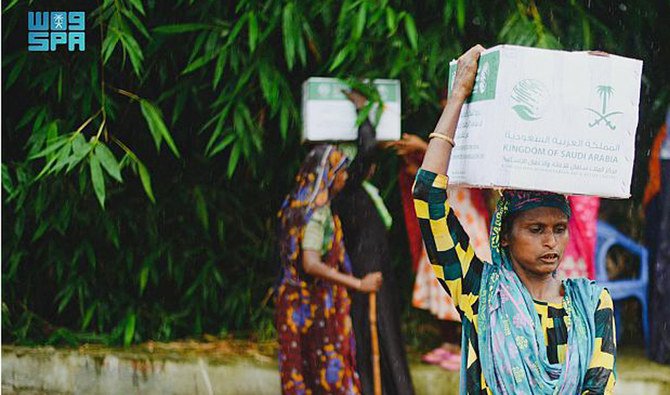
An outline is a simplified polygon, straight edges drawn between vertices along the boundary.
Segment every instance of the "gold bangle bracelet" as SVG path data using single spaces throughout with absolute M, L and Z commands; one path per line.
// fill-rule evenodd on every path
M 434 132 L 430 134 L 429 133 L 429 138 L 433 138 L 435 137 L 443 140 L 450 144 L 452 147 L 452 148 L 456 146 L 454 139 L 451 137 L 440 133 Z

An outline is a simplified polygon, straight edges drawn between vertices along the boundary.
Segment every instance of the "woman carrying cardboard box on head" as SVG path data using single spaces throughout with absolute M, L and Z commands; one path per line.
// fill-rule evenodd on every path
M 370 273 L 360 279 L 351 275 L 351 268 L 344 246 L 341 223 L 330 207 L 331 200 L 344 186 L 348 176 L 346 156 L 332 145 L 322 144 L 313 148 L 304 161 L 296 177 L 294 189 L 286 196 L 278 215 L 279 226 L 278 233 L 282 271 L 276 298 L 275 319 L 279 344 L 279 367 L 283 394 L 361 394 L 361 389 L 356 367 L 355 344 L 349 312 L 351 301 L 348 288 L 365 293 L 377 291 L 382 283 L 381 272 Z
M 417 175 L 413 191 L 416 212 L 428 255 L 440 283 L 451 295 L 463 321 L 462 341 L 461 394 L 487 391 L 497 394 L 554 394 L 611 393 L 615 380 L 613 369 L 616 351 L 612 300 L 608 292 L 587 279 L 558 280 L 554 274 L 560 262 L 569 238 L 567 230 L 570 211 L 566 198 L 556 193 L 505 190 L 493 216 L 490 234 L 491 263 L 485 263 L 476 256 L 467 235 L 450 207 L 446 191 L 448 182 L 447 171 L 452 150 L 455 145 L 454 136 L 461 109 L 466 98 L 472 93 L 479 57 L 484 48 L 477 45 L 459 58 L 452 95 L 433 132 L 422 166 Z
M 357 146 L 347 152 L 352 161 L 349 167 L 349 177 L 344 188 L 333 201 L 333 209 L 342 221 L 345 247 L 351 261 L 353 274 L 360 277 L 372 272 L 381 272 L 385 280 L 376 297 L 376 325 L 378 332 L 380 379 L 382 393 L 386 395 L 412 395 L 414 391 L 406 356 L 405 343 L 402 336 L 399 303 L 394 275 L 391 264 L 392 258 L 388 238 L 388 229 L 391 225 L 391 218 L 376 188 L 367 181 L 374 170 L 377 145 L 376 129 L 367 118 L 359 127 Z M 371 356 L 375 347 L 375 336 L 371 334 L 370 325 L 375 325 L 369 314 L 371 304 L 367 294 L 355 293 L 352 296 L 351 314 L 356 342 L 357 365 L 363 394 L 374 394 L 374 369 Z M 367 104 L 367 97 L 356 91 L 346 91 L 345 94 L 354 105 L 358 112 Z

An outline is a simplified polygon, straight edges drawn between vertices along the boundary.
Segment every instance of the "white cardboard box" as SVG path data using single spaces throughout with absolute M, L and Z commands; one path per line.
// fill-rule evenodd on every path
M 569 52 L 502 45 L 488 49 L 481 55 L 477 78 L 472 95 L 462 109 L 455 137 L 456 146 L 453 151 L 448 175 L 451 183 L 472 186 L 554 191 L 559 193 L 592 195 L 617 198 L 629 198 L 635 150 L 635 137 L 637 125 L 642 61 L 613 55 L 605 57 L 591 55 L 585 52 Z M 451 91 L 456 70 L 456 61 L 450 63 L 449 86 Z
M 312 77 L 303 83 L 302 113 L 303 117 L 303 126 L 302 141 L 351 141 L 357 139 L 358 133 L 355 123 L 357 116 L 354 106 L 341 91 L 350 89 L 343 81 L 333 78 Z M 401 105 L 400 80 L 377 79 L 373 81 L 379 92 L 384 104 L 384 111 L 376 128 L 377 140 L 399 140 L 401 133 Z M 374 109 L 369 116 L 371 120 L 375 119 Z

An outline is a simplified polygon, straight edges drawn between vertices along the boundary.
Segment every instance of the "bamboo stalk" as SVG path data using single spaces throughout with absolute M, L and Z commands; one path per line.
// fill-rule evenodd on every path
M 374 394 L 377 395 L 381 395 L 382 391 L 380 362 L 379 345 L 378 338 L 377 317 L 376 296 L 376 292 L 371 292 L 369 295 L 369 319 L 371 335 L 372 361 L 373 372 Z

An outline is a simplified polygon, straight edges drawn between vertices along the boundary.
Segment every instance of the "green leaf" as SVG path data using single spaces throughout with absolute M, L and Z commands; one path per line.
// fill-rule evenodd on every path
M 356 122 L 356 126 L 360 126 L 368 117 L 371 111 L 373 106 L 373 102 L 368 102 L 362 109 L 358 114 L 357 117 Z
M 98 305 L 94 303 L 87 308 L 82 320 L 81 329 L 82 330 L 86 329 L 90 324 L 92 320 L 94 312 L 95 312 L 97 306 Z
M 359 7 L 359 11 L 355 20 L 352 32 L 352 37 L 354 40 L 358 40 L 361 38 L 364 28 L 365 28 L 367 11 L 366 3 L 362 2 Z
M 188 23 L 186 24 L 175 24 L 159 26 L 153 29 L 154 32 L 164 34 L 178 34 L 211 29 L 212 27 L 211 25 L 200 23 Z
M 280 133 L 283 141 L 287 141 L 286 140 L 288 134 L 289 120 L 289 110 L 290 112 L 289 104 L 286 104 L 281 107 L 280 116 Z
M 48 144 L 46 148 L 39 152 L 30 156 L 31 157 L 27 158 L 31 160 L 46 156 L 53 152 L 57 150 L 67 143 L 68 143 L 68 138 L 60 138 Z
M 331 64 L 329 68 L 329 72 L 331 72 L 341 65 L 347 57 L 349 52 L 350 48 L 349 46 L 346 46 L 340 50 Z
M 237 143 L 232 148 L 228 164 L 227 173 L 227 178 L 231 178 L 235 171 L 239 158 L 241 151 L 241 144 Z
M 110 176 L 120 182 L 123 181 L 120 173 L 120 169 L 119 164 L 114 155 L 104 143 L 98 142 L 95 148 L 95 155 L 99 160 L 102 166 L 107 172 Z
M 248 35 L 249 39 L 249 44 L 250 52 L 254 52 L 257 44 L 259 33 L 258 21 L 255 14 L 252 10 L 249 14 L 249 18 L 248 25 L 249 31 Z
M 231 133 L 224 137 L 221 142 L 214 147 L 208 155 L 209 156 L 211 157 L 222 151 L 236 139 L 236 135 Z
M 135 332 L 136 318 L 136 313 L 129 313 L 127 317 L 125 326 L 124 331 L 124 346 L 128 346 L 132 343 L 134 336 Z
M 73 144 L 70 141 L 68 145 L 67 143 L 61 150 L 60 149 L 55 157 L 59 158 L 58 159 L 54 166 L 49 170 L 48 174 L 51 174 L 59 172 L 61 170 L 73 160 L 75 159 L 74 155 L 70 156 Z
M 63 83 L 63 69 L 61 68 L 59 68 L 58 79 L 57 88 L 57 92 L 58 102 L 61 102 L 62 97 Z
M 160 149 L 161 140 L 164 139 L 169 147 L 175 155 L 175 156 L 179 158 L 180 154 L 168 129 L 164 122 L 162 114 L 156 106 L 147 100 L 142 99 L 140 102 L 141 110 L 156 144 L 156 148 Z
M 457 0 L 457 7 L 456 11 L 457 11 L 456 15 L 457 25 L 460 32 L 464 32 L 466 15 L 466 0 Z
M 217 87 L 220 81 L 223 74 L 226 59 L 228 51 L 221 51 L 218 56 L 215 68 L 214 76 L 212 84 L 214 89 Z
M 78 133 L 72 143 L 72 147 L 73 155 L 70 157 L 68 167 L 66 170 L 66 173 L 70 171 L 86 157 L 90 151 L 92 147 L 85 139 L 81 133 Z
M 248 14 L 244 14 L 241 18 L 238 19 L 230 33 L 228 37 L 227 44 L 231 44 L 234 42 L 244 26 L 245 25 L 248 18 Z
M 294 3 L 288 3 L 284 8 L 282 18 L 282 35 L 286 62 L 289 70 L 292 70 L 295 60 L 295 37 L 293 37 L 293 33 L 294 19 L 293 15 Z
M 198 185 L 194 189 L 194 196 L 196 213 L 197 217 L 200 221 L 204 229 L 207 231 L 209 230 L 209 216 L 206 202 L 201 189 Z
M 141 162 L 137 162 L 139 176 L 144 189 L 147 196 L 148 196 L 152 203 L 156 203 L 155 198 L 153 193 L 150 174 L 146 168 Z
M 124 9 L 122 12 L 145 38 L 149 40 L 151 39 L 151 36 L 144 25 L 137 17 L 134 13 L 127 9 Z
M 41 238 L 48 229 L 50 225 L 50 223 L 46 221 L 42 221 L 33 235 L 31 242 L 34 242 Z
M 89 162 L 90 168 L 91 178 L 95 193 L 102 208 L 104 209 L 105 197 L 106 190 L 105 192 L 104 176 L 103 176 L 99 160 L 97 156 L 92 155 Z
M 135 73 L 138 77 L 141 76 L 142 70 L 143 53 L 140 46 L 134 38 L 128 33 L 122 32 L 118 35 L 124 49 L 129 57 Z
M 59 292 L 60 301 L 57 310 L 59 314 L 65 309 L 71 300 L 74 295 L 74 288 L 73 284 L 70 284 Z
M 14 190 L 13 182 L 10 173 L 10 171 L 7 165 L 3 163 L 1 166 L 2 170 L 2 186 L 5 191 L 9 194 L 11 194 Z
M 5 13 L 15 6 L 19 1 L 20 0 L 13 0 L 3 9 L 3 13 Z
M 145 15 L 145 11 L 142 2 L 142 0 L 130 0 L 130 3 L 143 15 Z
M 21 74 L 22 74 L 24 65 L 26 64 L 27 58 L 26 56 L 21 56 L 15 63 L 14 67 L 12 69 L 7 78 L 3 83 L 3 89 L 7 89 L 13 85 Z M 4 69 L 4 64 L 3 67 Z
M 414 20 L 411 15 L 407 14 L 404 19 L 406 33 L 412 49 L 416 52 L 418 49 L 418 35 L 415 24 Z
M 389 7 L 385 9 L 386 22 L 387 28 L 389 32 L 389 36 L 393 34 L 397 28 L 396 17 L 395 11 L 390 7 Z
M 279 101 L 279 91 L 277 87 L 276 80 L 274 77 L 276 77 L 276 73 L 265 63 L 261 63 L 258 68 L 259 79 L 263 96 L 268 104 L 273 108 L 277 106 Z
M 142 268 L 140 272 L 139 285 L 140 294 L 143 294 L 147 284 L 150 270 L 150 266 L 146 263 Z
M 183 75 L 190 73 L 202 67 L 211 61 L 218 56 L 221 50 L 217 51 L 213 51 L 202 56 L 194 60 L 189 64 L 187 66 L 181 73 Z

